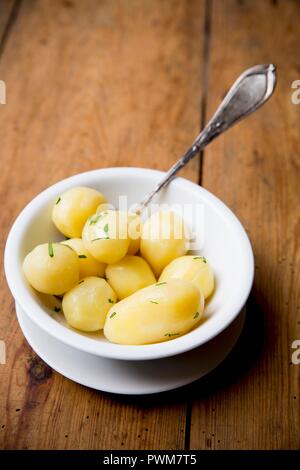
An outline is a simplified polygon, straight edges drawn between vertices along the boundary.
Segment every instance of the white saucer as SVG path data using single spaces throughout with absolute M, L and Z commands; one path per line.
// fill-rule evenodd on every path
M 214 339 L 198 348 L 183 354 L 163 359 L 143 361 L 135 361 L 113 360 L 85 353 L 63 344 L 46 333 L 30 320 L 17 303 L 16 310 L 19 323 L 25 337 L 30 345 L 41 358 L 52 368 L 64 376 L 80 384 L 99 390 L 112 393 L 133 395 L 157 393 L 177 388 L 188 384 L 202 377 L 219 365 L 232 349 L 241 333 L 245 317 L 244 309 L 230 326 Z

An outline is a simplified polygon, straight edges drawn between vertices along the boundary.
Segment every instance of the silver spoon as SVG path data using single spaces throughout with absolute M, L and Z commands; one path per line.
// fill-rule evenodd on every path
M 215 113 L 191 146 L 187 151 L 170 169 L 161 181 L 157 185 L 140 203 L 135 211 L 137 214 L 141 214 L 153 198 L 159 191 L 170 183 L 178 171 L 184 167 L 188 162 L 213 140 L 237 122 L 244 118 L 255 111 L 267 101 L 273 94 L 276 84 L 276 67 L 272 64 L 258 65 L 251 68 L 242 73 L 233 85 L 223 100 Z

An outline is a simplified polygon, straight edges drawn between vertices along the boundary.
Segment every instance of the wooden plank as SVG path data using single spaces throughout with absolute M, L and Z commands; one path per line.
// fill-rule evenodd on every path
M 7 27 L 9 22 L 9 19 L 13 11 L 14 6 L 15 4 L 15 0 L 2 0 L 0 3 L 0 43 L 1 45 Z
M 275 2 L 255 0 L 239 2 L 231 0 L 225 2 L 213 1 L 208 76 L 208 115 L 213 112 L 224 92 L 243 69 L 258 63 L 274 62 L 278 67 L 279 80 L 276 95 L 264 108 L 219 139 L 205 152 L 203 172 L 203 185 L 221 198 L 234 210 L 246 227 L 253 244 L 256 261 L 256 272 L 254 288 L 249 302 L 247 326 L 239 346 L 229 361 L 196 389 L 199 397 L 195 400 L 192 409 L 190 445 L 192 449 L 300 449 L 299 374 L 300 368 L 291 364 L 292 340 L 300 338 L 299 273 L 300 262 L 299 239 L 299 218 L 300 132 L 299 127 L 300 107 L 291 103 L 291 84 L 300 74 L 298 51 L 300 42 L 300 3 L 295 1 Z
M 196 0 L 188 1 L 132 0 L 128 1 L 68 0 L 62 1 L 45 0 L 41 2 L 23 2 L 13 32 L 8 39 L 0 65 L 0 76 L 7 82 L 7 104 L 0 109 L 1 157 L 0 191 L 3 203 L 0 215 L 2 248 L 12 221 L 25 204 L 42 189 L 69 175 L 95 168 L 111 166 L 140 166 L 167 169 L 184 150 L 198 131 L 202 67 L 201 56 L 203 37 L 203 3 Z M 23 338 L 15 318 L 13 301 L 6 286 L 1 282 L 0 338 L 6 340 L 8 361 L 7 366 L 0 366 L 0 448 L 68 449 L 77 448 L 101 449 L 132 448 L 180 449 L 184 447 L 186 404 L 173 398 L 130 400 L 92 391 L 73 383 L 54 373 L 34 355 Z M 184 174 L 197 182 L 199 169 L 195 160 Z

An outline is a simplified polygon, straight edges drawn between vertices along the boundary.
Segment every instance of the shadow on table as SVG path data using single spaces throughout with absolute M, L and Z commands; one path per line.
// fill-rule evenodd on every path
M 241 380 L 251 369 L 262 355 L 264 350 L 266 326 L 263 311 L 261 307 L 256 300 L 255 294 L 253 292 L 248 301 L 244 328 L 234 348 L 223 362 L 215 369 L 206 376 L 188 385 L 175 390 L 151 395 L 135 396 L 119 396 L 113 395 L 115 400 L 134 404 L 135 405 L 147 407 L 176 404 L 196 399 L 206 398 L 215 393 L 225 389 L 231 385 Z

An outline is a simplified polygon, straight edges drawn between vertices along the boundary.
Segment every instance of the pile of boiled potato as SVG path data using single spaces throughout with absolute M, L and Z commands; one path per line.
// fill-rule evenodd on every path
M 187 230 L 181 217 L 170 211 L 158 211 L 142 223 L 138 215 L 120 211 L 109 209 L 104 195 L 94 189 L 86 187 L 75 187 L 68 190 L 58 197 L 53 206 L 52 219 L 56 227 L 67 239 L 61 242 L 50 242 L 36 246 L 26 257 L 23 264 L 23 270 L 26 278 L 31 286 L 43 295 L 49 305 L 57 312 L 62 310 L 69 325 L 74 328 L 86 332 L 95 332 L 103 329 L 105 337 L 113 343 L 136 345 L 160 342 L 176 338 L 186 333 L 198 324 L 203 315 L 205 299 L 210 296 L 214 288 L 214 276 L 211 268 L 203 256 L 188 255 L 188 241 Z

